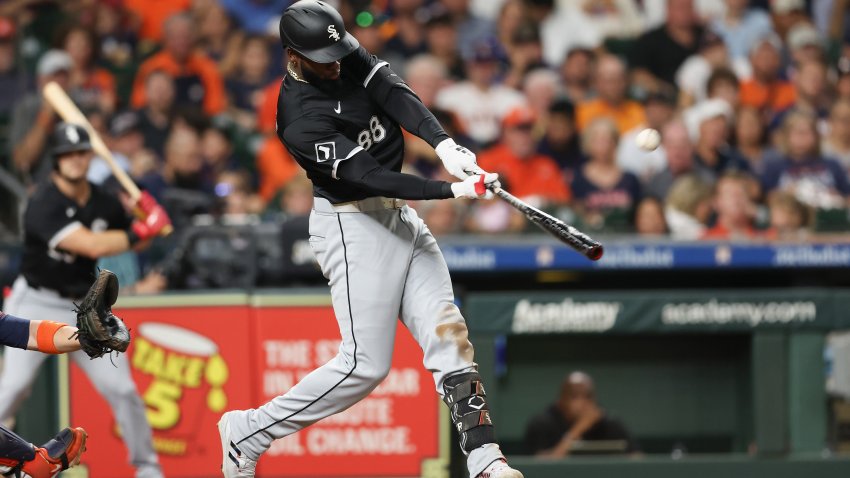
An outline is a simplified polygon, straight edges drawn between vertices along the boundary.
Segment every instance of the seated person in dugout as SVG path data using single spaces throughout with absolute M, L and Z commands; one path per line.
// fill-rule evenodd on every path
M 525 441 L 527 453 L 541 457 L 560 458 L 571 454 L 602 453 L 608 454 L 631 453 L 639 451 L 622 422 L 607 415 L 597 404 L 593 379 L 584 372 L 574 371 L 565 378 L 562 384 L 560 395 L 555 403 L 530 420 L 526 428 Z

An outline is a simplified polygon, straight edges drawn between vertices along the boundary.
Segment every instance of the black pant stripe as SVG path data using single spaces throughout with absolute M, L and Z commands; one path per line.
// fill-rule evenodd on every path
M 344 233 L 339 212 L 337 216 L 343 248 L 346 274 L 346 286 L 351 332 L 354 345 L 354 353 L 353 351 L 354 362 L 350 371 L 338 382 L 321 395 L 311 402 L 300 409 L 283 418 L 272 423 L 267 426 L 255 431 L 241 440 L 237 441 L 237 444 L 241 443 L 259 433 L 263 432 L 268 429 L 291 418 L 307 409 L 329 394 L 351 376 L 357 367 L 357 344 L 353 324 L 353 317 L 350 298 L 349 266 L 347 256 L 347 248 L 345 244 Z

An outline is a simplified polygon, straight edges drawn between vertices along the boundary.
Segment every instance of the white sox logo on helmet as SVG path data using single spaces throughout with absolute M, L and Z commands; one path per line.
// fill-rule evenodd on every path
M 334 41 L 338 41 L 341 39 L 340 34 L 336 31 L 335 24 L 334 26 L 333 24 L 328 26 L 327 31 L 329 34 L 329 38 L 335 39 L 334 40 Z
M 66 137 L 71 143 L 76 144 L 80 142 L 80 137 L 75 127 L 68 125 L 65 130 Z

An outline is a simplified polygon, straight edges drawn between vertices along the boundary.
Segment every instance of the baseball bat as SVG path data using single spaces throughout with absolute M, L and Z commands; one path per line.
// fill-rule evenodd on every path
M 81 126 L 87 130 L 90 137 L 92 148 L 98 155 L 106 161 L 113 174 L 130 197 L 131 201 L 135 204 L 141 196 L 141 192 L 134 182 L 129 176 L 118 164 L 110 150 L 88 120 L 63 89 L 56 82 L 52 81 L 43 86 L 43 95 L 45 99 L 65 122 Z M 166 236 L 174 230 L 171 226 L 166 226 L 159 235 Z
M 528 204 L 499 187 L 490 188 L 496 195 L 524 214 L 530 221 L 589 259 L 595 261 L 599 260 L 603 255 L 604 249 L 601 244 L 572 226 Z

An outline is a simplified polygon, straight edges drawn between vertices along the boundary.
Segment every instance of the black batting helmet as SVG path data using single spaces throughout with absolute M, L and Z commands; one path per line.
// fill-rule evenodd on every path
M 312 61 L 319 63 L 331 63 L 341 59 L 359 47 L 359 42 L 350 34 L 346 31 L 342 17 L 334 8 L 324 2 L 315 0 L 300 0 L 286 9 L 280 21 L 280 35 L 284 48 L 290 48 Z
M 57 125 L 54 132 L 54 145 L 51 152 L 54 157 L 71 152 L 84 151 L 90 151 L 92 148 L 89 135 L 85 128 L 75 124 L 66 123 L 62 122 Z

